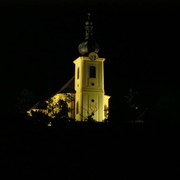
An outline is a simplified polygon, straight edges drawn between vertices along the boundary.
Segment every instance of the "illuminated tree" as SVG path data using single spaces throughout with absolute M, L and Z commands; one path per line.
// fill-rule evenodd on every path
M 68 103 L 72 102 L 73 100 L 74 102 L 74 98 L 70 95 L 66 93 L 65 96 L 65 98 L 56 98 L 52 97 L 50 98 L 46 101 L 47 103 L 47 112 L 48 110 L 47 114 L 49 117 L 54 118 L 57 116 L 62 116 L 63 119 L 64 117 L 68 118 L 68 113 L 70 110 L 70 108 L 68 108 Z
M 56 116 L 60 117 L 62 119 L 66 119 L 64 118 L 68 119 L 68 113 L 70 110 L 68 107 L 68 105 L 66 101 L 61 99 L 60 99 L 58 103 L 58 105 L 59 109 L 60 109 L 58 114 Z
M 69 113 L 71 110 L 71 109 L 68 105 L 68 103 L 72 103 L 70 102 L 74 101 L 74 96 L 73 98 L 70 94 L 66 93 L 64 95 L 66 96 L 55 98 L 53 100 L 53 97 L 48 100 L 47 103 L 48 104 L 47 107 L 47 111 L 48 111 L 47 115 L 51 118 L 51 122 L 54 124 L 57 124 L 63 122 L 68 122 L 73 121 L 75 120 L 69 117 Z

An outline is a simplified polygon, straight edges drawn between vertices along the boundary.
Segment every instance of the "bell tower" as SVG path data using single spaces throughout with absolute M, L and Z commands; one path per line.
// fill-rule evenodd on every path
M 93 27 L 93 23 L 92 23 L 90 18 L 90 14 L 88 12 L 88 19 L 85 24 L 85 40 L 80 44 L 79 45 L 78 49 L 81 56 L 79 56 L 75 61 L 74 59 L 75 69 L 75 89 L 76 93 L 75 98 L 75 119 L 78 121 L 95 120 L 93 121 L 103 122 L 107 117 L 108 113 L 107 113 L 109 105 L 108 101 L 109 101 L 110 96 L 105 95 L 104 84 L 104 64 L 105 58 L 101 58 L 98 56 L 99 48 L 98 44 L 96 42 L 93 37 L 93 33 L 92 31 Z

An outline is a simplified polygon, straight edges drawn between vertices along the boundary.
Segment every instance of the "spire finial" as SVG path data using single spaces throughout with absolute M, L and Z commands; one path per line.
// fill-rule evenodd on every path
M 88 20 L 90 20 L 91 13 L 86 14 L 88 15 Z
M 86 18 L 88 18 L 85 24 L 85 39 L 87 39 L 92 38 L 93 34 L 92 30 L 93 28 L 93 24 L 90 19 L 91 14 L 89 13 L 87 13 L 88 17 Z

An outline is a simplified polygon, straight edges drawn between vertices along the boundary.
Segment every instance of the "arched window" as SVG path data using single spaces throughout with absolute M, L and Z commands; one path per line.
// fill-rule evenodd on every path
M 77 73 L 77 79 L 79 79 L 79 68 L 78 66 Z
M 106 104 L 104 107 L 104 115 L 107 120 L 108 117 L 108 108 Z
M 90 78 L 96 78 L 96 67 L 94 66 L 90 66 L 89 73 Z
M 80 113 L 79 112 L 79 104 L 77 100 L 76 107 L 77 105 L 76 110 L 76 114 Z

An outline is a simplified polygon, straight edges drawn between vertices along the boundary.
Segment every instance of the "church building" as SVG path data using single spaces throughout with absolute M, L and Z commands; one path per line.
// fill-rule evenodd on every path
M 79 44 L 78 48 L 80 55 L 78 58 L 73 61 L 75 67 L 75 71 L 74 75 L 58 92 L 53 95 L 47 100 L 43 102 L 39 102 L 27 111 L 28 115 L 32 116 L 34 112 L 41 112 L 53 118 L 60 113 L 65 116 L 62 112 L 64 108 L 68 109 L 67 114 L 68 118 L 75 119 L 75 121 L 85 121 L 91 119 L 98 122 L 104 122 L 108 118 L 109 110 L 109 102 L 110 96 L 105 95 L 104 82 L 104 66 L 105 58 L 98 57 L 99 46 L 96 42 L 93 36 L 93 24 L 90 18 L 90 14 L 88 14 L 88 19 L 85 23 L 85 38 L 83 42 Z

